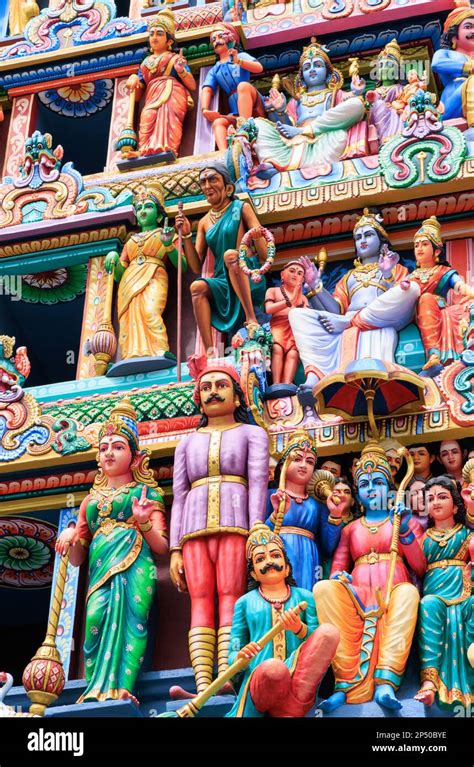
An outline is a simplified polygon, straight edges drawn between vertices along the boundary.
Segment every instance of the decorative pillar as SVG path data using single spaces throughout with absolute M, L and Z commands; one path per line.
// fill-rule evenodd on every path
M 68 566 L 69 554 L 60 557 L 56 555 L 46 636 L 42 644 L 24 670 L 22 679 L 25 690 L 32 703 L 29 710 L 32 715 L 44 716 L 46 708 L 56 701 L 63 690 L 68 672 L 72 642 L 73 618 L 77 591 L 78 573 L 71 572 Z M 77 522 L 77 509 L 66 509 L 61 512 L 59 531 Z M 64 641 L 65 636 L 71 639 Z
M 197 110 L 194 149 L 194 155 L 199 155 L 215 151 L 215 140 L 212 128 L 212 124 L 203 116 L 199 104 Z M 201 93 L 206 76 L 211 67 L 201 67 L 199 75 L 199 93 Z M 210 109 L 216 111 L 218 110 L 219 92 L 213 94 L 211 102 Z
M 12 111 L 3 170 L 2 176 L 14 176 L 18 175 L 19 166 L 24 156 L 25 141 L 31 135 L 35 128 L 37 108 L 37 104 L 35 94 L 28 94 L 13 98 Z
M 105 256 L 89 259 L 82 329 L 76 378 L 81 379 L 95 377 L 95 360 L 93 354 L 86 354 L 86 342 L 91 340 L 103 318 L 108 276 L 105 270 Z
M 127 120 L 128 110 L 130 97 L 125 87 L 128 77 L 122 77 L 115 80 L 113 103 L 112 108 L 112 116 L 109 135 L 109 142 L 107 154 L 106 171 L 117 171 L 117 160 L 120 159 L 120 153 L 114 149 L 115 142 L 125 127 Z
M 56 645 L 61 657 L 65 678 L 68 679 L 71 656 L 71 652 L 74 650 L 73 641 L 73 636 L 75 613 L 79 579 L 79 572 L 80 568 L 69 565 L 67 571 L 66 580 L 56 637 Z M 77 522 L 78 514 L 78 508 L 67 508 L 60 511 L 58 530 L 58 536 L 65 529 Z M 53 600 L 61 557 L 56 553 L 55 560 L 51 596 L 50 611 L 53 604 Z

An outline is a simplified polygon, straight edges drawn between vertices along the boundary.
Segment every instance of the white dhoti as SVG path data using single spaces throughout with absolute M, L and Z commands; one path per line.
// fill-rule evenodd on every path
M 410 288 L 404 292 L 398 285 L 371 301 L 369 305 L 359 310 L 349 310 L 344 316 L 326 311 L 296 308 L 289 311 L 289 320 L 299 354 L 306 373 L 315 372 L 318 376 L 331 374 L 336 369 L 355 359 L 368 357 L 393 362 L 398 340 L 398 331 L 410 324 L 420 292 L 417 282 L 410 282 Z M 325 321 L 332 325 L 332 333 L 324 326 Z
M 299 128 L 310 126 L 313 136 L 298 135 L 288 139 L 281 135 L 273 122 L 263 118 L 256 118 L 255 123 L 258 128 L 258 136 L 256 142 L 256 150 L 260 162 L 272 163 L 278 170 L 293 170 L 315 166 L 322 163 L 332 164 L 340 160 L 346 148 L 348 139 L 348 130 L 354 125 L 362 120 L 365 115 L 364 105 L 359 98 L 348 98 L 317 117 L 300 122 Z

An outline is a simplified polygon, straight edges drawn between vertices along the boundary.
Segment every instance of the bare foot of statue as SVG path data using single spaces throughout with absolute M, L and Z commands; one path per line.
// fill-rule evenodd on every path
M 278 132 L 283 136 L 288 139 L 293 138 L 293 137 L 302 133 L 304 129 L 294 126 L 285 124 L 278 121 L 276 125 Z
M 342 692 L 336 692 L 329 697 L 325 700 L 321 702 L 318 707 L 324 713 L 330 713 L 334 711 L 346 702 L 346 695 Z
M 197 693 L 192 693 L 177 685 L 170 687 L 169 692 L 170 698 L 174 700 L 189 699 L 195 698 L 197 695 Z
M 189 692 L 180 686 L 177 685 L 170 687 L 169 692 L 170 698 L 174 700 L 188 699 L 192 699 L 197 697 L 197 693 Z M 226 682 L 218 691 L 216 694 L 219 695 L 235 695 L 235 690 L 230 682 Z
M 423 684 L 421 688 L 418 692 L 414 697 L 414 699 L 419 701 L 425 705 L 429 706 L 433 705 L 435 697 L 435 690 L 432 682 L 427 681 Z
M 301 383 L 301 388 L 310 389 L 312 390 L 314 386 L 318 383 L 319 379 L 315 372 L 309 372 L 305 381 L 302 385 Z
M 298 386 L 297 391 L 297 396 L 301 404 L 304 406 L 306 405 L 311 406 L 314 404 L 313 389 L 316 384 L 319 380 L 318 376 L 313 372 L 309 372 L 305 381 L 305 382 Z
M 340 315 L 320 312 L 322 313 L 318 313 L 317 318 L 322 327 L 330 334 L 341 333 L 350 327 L 350 319 L 344 315 Z
M 387 708 L 391 710 L 399 710 L 402 708 L 402 704 L 397 699 L 394 692 L 393 688 L 388 684 L 381 684 L 376 687 L 374 699 L 381 706 Z
M 422 369 L 420 375 L 424 377 L 434 377 L 438 375 L 443 370 L 443 366 L 440 359 L 439 355 L 435 353 L 431 353 Z

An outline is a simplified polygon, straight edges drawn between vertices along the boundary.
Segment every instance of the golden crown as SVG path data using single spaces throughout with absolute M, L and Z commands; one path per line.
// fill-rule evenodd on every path
M 246 545 L 246 553 L 247 559 L 251 558 L 254 550 L 259 546 L 263 546 L 267 545 L 271 542 L 273 542 L 283 550 L 285 550 L 284 542 L 281 537 L 269 528 L 268 526 L 261 522 L 257 522 L 250 530 Z
M 156 205 L 164 209 L 165 205 L 165 197 L 163 187 L 157 183 L 154 184 L 150 183 L 149 184 L 141 185 L 135 191 L 133 199 L 134 203 L 150 200 Z
M 160 29 L 167 33 L 171 38 L 175 39 L 175 22 L 173 13 L 169 8 L 164 10 L 160 10 L 157 14 L 148 24 L 148 30 L 156 29 Z
M 322 58 L 328 66 L 332 69 L 333 66 L 328 54 L 330 54 L 328 50 L 325 46 L 318 44 L 316 37 L 313 36 L 310 41 L 309 45 L 304 47 L 299 61 L 300 68 L 306 60 L 317 56 Z
M 363 449 L 359 460 L 357 461 L 354 476 L 357 483 L 360 476 L 365 473 L 371 473 L 377 471 L 383 472 L 390 485 L 393 482 L 391 468 L 384 450 L 380 444 L 374 441 L 370 441 Z
M 314 453 L 315 457 L 317 454 L 317 448 L 316 441 L 305 429 L 298 429 L 291 435 L 283 452 L 280 460 L 284 460 L 288 455 L 291 452 L 297 449 L 308 450 Z
M 435 216 L 431 216 L 430 218 L 424 220 L 419 230 L 415 233 L 414 240 L 424 237 L 429 239 L 435 247 L 442 248 L 443 244 L 441 229 L 441 225 Z
M 402 57 L 401 50 L 396 38 L 394 38 L 389 42 L 385 46 L 380 52 L 377 59 L 387 58 L 391 58 L 400 63 Z
M 379 214 L 374 214 L 370 212 L 368 208 L 364 208 L 362 216 L 357 219 L 353 231 L 355 235 L 356 230 L 364 226 L 369 226 L 373 228 L 377 231 L 384 237 L 388 240 L 389 238 L 387 233 L 383 226 L 382 227 L 383 217 Z
M 113 407 L 107 420 L 100 429 L 99 434 L 99 442 L 104 436 L 118 435 L 126 438 L 133 450 L 139 450 L 139 439 L 137 417 L 136 412 L 131 402 L 128 398 L 124 398 L 123 400 Z

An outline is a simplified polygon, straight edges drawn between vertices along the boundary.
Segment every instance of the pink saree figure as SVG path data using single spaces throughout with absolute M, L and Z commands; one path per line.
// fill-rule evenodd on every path
M 193 101 L 190 92 L 196 88 L 196 83 L 182 52 L 176 53 L 171 50 L 174 41 L 175 27 L 173 13 L 169 10 L 159 12 L 149 25 L 149 39 L 152 53 L 144 59 L 137 75 L 131 75 L 126 83 L 130 93 L 135 92 L 138 101 L 145 90 L 145 101 L 140 117 L 138 144 L 138 149 L 129 153 L 128 157 L 133 158 L 165 153 L 172 153 L 175 159 L 179 151 L 183 130 L 183 124 L 187 110 L 193 108 Z

